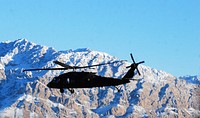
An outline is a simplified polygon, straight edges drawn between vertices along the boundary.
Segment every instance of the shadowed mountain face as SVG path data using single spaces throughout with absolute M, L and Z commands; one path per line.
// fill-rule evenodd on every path
M 28 42 L 25 38 L 11 42 L 4 42 L 0 43 L 0 116 L 3 117 L 77 117 L 101 117 L 105 116 L 122 117 L 199 117 L 200 115 L 200 82 L 198 76 L 190 76 L 177 78 L 165 72 L 154 69 L 143 65 L 139 65 L 139 69 L 141 73 L 141 77 L 137 75 L 133 78 L 138 80 L 125 85 L 121 85 L 121 91 L 119 94 L 114 86 L 107 87 L 86 89 L 75 89 L 75 93 L 71 94 L 67 89 L 62 95 L 58 89 L 50 89 L 46 86 L 48 82 L 50 82 L 53 77 L 71 70 L 63 71 L 46 71 L 22 72 L 23 69 L 28 68 L 59 67 L 59 65 L 55 65 L 53 61 L 57 60 L 70 65 L 83 66 L 121 60 L 105 53 L 90 50 L 86 48 L 82 49 L 62 51 L 57 51 L 54 49 Z M 110 65 L 96 67 L 95 69 L 90 69 L 76 70 L 79 71 L 84 71 L 95 72 L 99 75 L 109 77 L 121 78 L 129 70 L 125 68 L 131 64 L 127 62 L 121 62 Z

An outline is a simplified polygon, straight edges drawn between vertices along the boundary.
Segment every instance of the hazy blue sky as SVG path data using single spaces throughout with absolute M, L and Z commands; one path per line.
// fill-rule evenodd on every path
M 171 73 L 177 76 L 184 75 L 200 75 L 200 0 L 0 0 L 0 41 L 13 40 L 21 38 L 25 38 L 32 42 L 43 45 L 53 47 L 58 50 L 66 50 L 87 47 L 91 49 L 108 53 L 121 59 L 126 59 L 130 61 L 130 52 L 132 52 L 137 62 L 145 59 L 146 63 L 144 65 Z

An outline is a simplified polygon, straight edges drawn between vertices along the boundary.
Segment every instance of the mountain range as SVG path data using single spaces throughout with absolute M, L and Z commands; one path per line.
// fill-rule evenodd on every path
M 94 51 L 88 48 L 72 49 L 64 51 L 58 51 L 51 47 L 43 46 L 30 42 L 26 39 L 19 39 L 14 41 L 6 41 L 0 43 L 0 118 L 8 118 L 12 117 L 19 118 L 23 117 L 28 118 L 39 118 L 43 117 L 52 118 L 85 117 L 111 117 L 109 118 L 118 117 L 140 117 L 144 118 L 151 117 L 189 117 L 194 118 L 200 117 L 200 78 L 197 76 L 188 76 L 176 77 L 166 72 L 143 65 L 139 65 L 139 69 L 141 73 L 140 77 L 136 72 L 134 78 L 139 80 L 137 81 L 131 81 L 131 83 L 125 85 L 121 85 L 121 92 L 118 92 L 115 87 L 111 86 L 106 87 L 94 88 L 75 89 L 75 93 L 73 95 L 66 89 L 62 95 L 58 89 L 51 89 L 46 86 L 52 79 L 54 77 L 64 73 L 72 71 L 73 70 L 54 70 L 23 72 L 24 69 L 31 68 L 40 68 L 61 67 L 53 63 L 53 61 L 57 60 L 63 63 L 73 66 L 84 66 L 115 61 L 120 61 L 120 59 L 103 52 Z M 130 65 L 131 63 L 124 61 L 114 64 L 96 67 L 93 69 L 80 69 L 75 71 L 95 72 L 97 75 L 109 77 L 120 78 L 129 70 L 126 67 Z

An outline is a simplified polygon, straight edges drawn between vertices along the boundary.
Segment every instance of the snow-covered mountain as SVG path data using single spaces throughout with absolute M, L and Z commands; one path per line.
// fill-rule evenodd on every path
M 142 65 L 138 66 L 142 76 L 133 76 L 139 81 L 133 81 L 130 83 L 125 85 L 121 85 L 121 91 L 119 94 L 115 88 L 116 87 L 108 87 L 85 89 L 75 89 L 75 93 L 71 94 L 67 89 L 62 95 L 58 89 L 50 89 L 45 85 L 55 76 L 70 71 L 46 71 L 22 72 L 24 68 L 60 67 L 52 62 L 57 60 L 70 65 L 83 66 L 121 60 L 106 53 L 94 51 L 86 48 L 85 49 L 81 49 L 62 51 L 56 51 L 55 49 L 35 44 L 30 42 L 25 39 L 21 39 L 14 41 L 9 41 L 0 43 L 0 118 L 9 117 L 29 117 L 33 118 L 48 117 L 52 118 L 61 117 L 139 117 L 192 117 L 200 117 L 200 79 L 196 76 L 189 76 L 177 78 L 171 74 Z M 122 77 L 127 71 L 126 66 L 131 64 L 127 62 L 121 62 L 110 65 L 96 67 L 95 69 L 91 69 L 77 70 L 80 71 L 84 71 L 95 72 L 99 75 L 118 78 Z

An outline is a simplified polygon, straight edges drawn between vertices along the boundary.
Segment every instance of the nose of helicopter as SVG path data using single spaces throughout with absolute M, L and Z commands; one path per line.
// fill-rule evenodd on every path
M 47 87 L 51 88 L 51 83 L 49 83 L 48 82 Z

